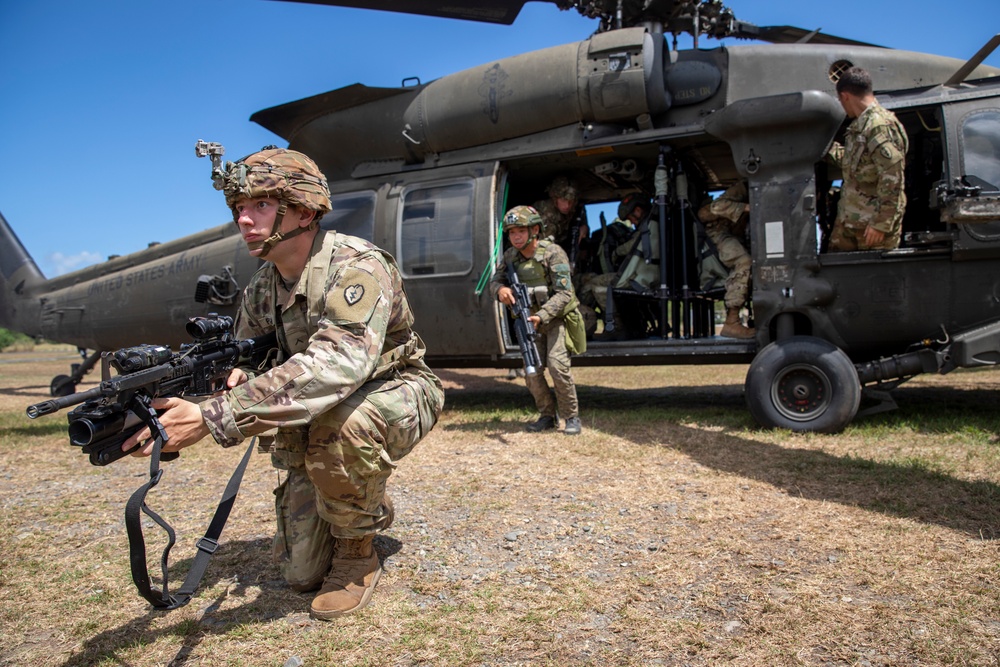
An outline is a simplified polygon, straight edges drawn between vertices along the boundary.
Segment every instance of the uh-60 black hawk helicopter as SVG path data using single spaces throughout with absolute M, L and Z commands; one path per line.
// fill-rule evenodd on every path
M 251 118 L 315 159 L 329 178 L 334 208 L 321 225 L 369 239 L 396 255 L 433 365 L 440 367 L 514 367 L 521 361 L 506 310 L 476 287 L 495 262 L 504 210 L 544 198 L 544 187 L 560 174 L 574 179 L 584 204 L 614 203 L 635 192 L 655 201 L 648 228 L 659 236 L 649 260 L 655 279 L 612 289 L 627 338 L 592 341 L 576 365 L 750 363 L 745 396 L 753 417 L 764 426 L 831 432 L 841 429 L 857 415 L 863 390 L 876 399 L 870 411 L 893 407 L 888 391 L 917 374 L 1000 363 L 1000 69 L 980 64 L 1000 43 L 999 34 L 968 61 L 892 50 L 789 27 L 762 28 L 738 20 L 721 3 L 706 0 L 556 1 L 557 6 L 600 19 L 600 29 L 586 40 L 487 63 L 431 82 L 384 89 L 354 85 L 257 112 Z M 47 281 L 0 217 L 0 325 L 99 351 L 146 342 L 179 345 L 187 316 L 233 312 L 241 287 L 256 268 L 232 223 Z M 854 64 L 872 72 L 880 103 L 896 113 L 909 135 L 903 244 L 892 251 L 825 253 L 821 244 L 835 212 L 830 200 L 839 175 L 824 167 L 824 154 L 846 124 L 833 90 L 839 74 Z M 749 188 L 753 340 L 718 337 L 713 313 L 721 292 L 699 280 L 704 256 L 695 210 L 707 196 L 743 179 Z M 511 24 L 523 1 L 335 2 L 323 3 Z M 679 33 L 702 37 L 745 37 L 773 43 L 676 51 Z M 53 379 L 53 394 L 69 393 L 97 357 L 93 354 L 70 375 Z M 219 155 L 219 145 L 200 144 L 203 153 Z

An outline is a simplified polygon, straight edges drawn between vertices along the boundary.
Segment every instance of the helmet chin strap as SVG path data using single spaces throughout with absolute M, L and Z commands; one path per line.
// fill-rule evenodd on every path
M 316 224 L 315 217 L 309 225 L 305 227 L 299 226 L 289 232 L 283 233 L 279 231 L 284 216 L 288 208 L 286 202 L 282 200 L 279 205 L 272 228 L 270 236 L 266 240 L 248 243 L 248 250 L 254 250 L 261 249 L 259 257 L 264 258 L 276 244 L 315 228 Z

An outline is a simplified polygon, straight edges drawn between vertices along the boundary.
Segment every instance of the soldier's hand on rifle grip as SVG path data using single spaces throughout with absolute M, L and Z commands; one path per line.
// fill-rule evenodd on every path
M 210 434 L 205 423 L 199 406 L 181 398 L 171 397 L 153 399 L 152 406 L 157 411 L 159 420 L 170 438 L 162 446 L 162 452 L 175 452 L 193 444 Z M 136 450 L 129 452 L 134 456 L 146 457 L 152 454 L 153 442 L 148 428 L 142 428 L 122 444 L 123 451 Z
M 499 289 L 497 293 L 497 297 L 500 302 L 511 307 L 515 304 L 515 297 L 511 288 L 504 286 Z
M 231 389 L 248 381 L 249 377 L 247 373 L 241 369 L 235 367 L 230 373 L 227 379 L 226 384 L 227 388 Z
M 225 389 L 220 390 L 211 395 L 213 397 L 221 396 L 235 387 L 248 381 L 249 377 L 246 372 L 238 368 L 234 368 L 227 377 L 225 385 Z

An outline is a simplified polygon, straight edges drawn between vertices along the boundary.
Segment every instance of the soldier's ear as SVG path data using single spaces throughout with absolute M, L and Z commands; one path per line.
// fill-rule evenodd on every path
M 293 210 L 297 213 L 297 226 L 302 227 L 308 227 L 312 222 L 318 213 L 313 210 L 295 206 Z

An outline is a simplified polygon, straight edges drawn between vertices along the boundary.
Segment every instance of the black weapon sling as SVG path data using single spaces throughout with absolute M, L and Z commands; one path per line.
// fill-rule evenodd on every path
M 163 437 L 157 433 L 150 461 L 150 479 L 132 494 L 125 508 L 125 521 L 129 544 L 131 570 L 133 581 L 140 595 L 158 610 L 171 610 L 186 605 L 192 598 L 204 575 L 211 557 L 219 546 L 219 539 L 233 505 L 257 439 L 253 437 L 244 455 L 229 481 L 219 504 L 204 536 L 196 542 L 197 552 L 187 576 L 175 595 L 170 594 L 168 584 L 168 555 L 175 542 L 175 532 L 168 523 L 146 505 L 145 499 L 150 489 L 157 485 L 162 477 L 163 471 L 160 466 Z M 166 532 L 169 541 L 161 554 L 162 590 L 152 587 L 147 569 L 146 550 L 142 529 L 140 511 L 148 516 Z M 152 433 L 158 432 L 151 428 Z

